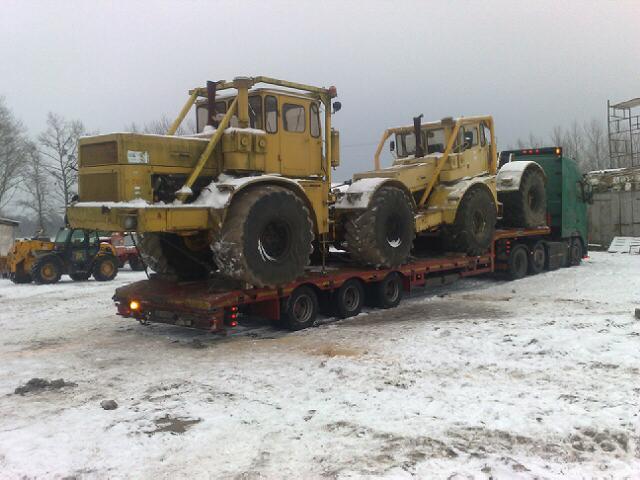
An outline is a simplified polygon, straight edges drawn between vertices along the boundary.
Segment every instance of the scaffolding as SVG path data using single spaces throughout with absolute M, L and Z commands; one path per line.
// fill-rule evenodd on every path
M 636 98 L 629 100 L 614 104 L 607 100 L 608 114 L 608 136 L 610 160 L 610 168 L 620 168 L 631 167 L 640 165 L 640 107 L 640 98 Z

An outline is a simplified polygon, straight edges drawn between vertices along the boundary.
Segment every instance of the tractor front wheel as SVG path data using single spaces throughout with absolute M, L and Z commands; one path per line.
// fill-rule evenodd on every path
M 96 258 L 93 269 L 93 275 L 96 281 L 108 281 L 113 280 L 116 276 L 118 271 L 117 260 L 113 255 L 104 255 Z
M 52 284 L 56 283 L 60 280 L 62 273 L 62 266 L 60 260 L 56 257 L 52 255 L 47 255 L 40 258 L 33 264 L 31 271 L 31 276 L 36 284 Z

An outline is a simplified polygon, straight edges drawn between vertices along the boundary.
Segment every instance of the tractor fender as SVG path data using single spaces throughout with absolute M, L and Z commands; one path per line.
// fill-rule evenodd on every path
M 427 204 L 427 208 L 434 208 L 442 211 L 444 223 L 450 224 L 454 222 L 457 211 L 460 204 L 466 193 L 473 188 L 484 188 L 494 200 L 497 209 L 497 204 L 495 188 L 495 177 L 488 175 L 461 180 L 451 185 L 441 184 L 435 188 Z
M 521 181 L 524 174 L 530 169 L 536 169 L 541 172 L 546 182 L 546 174 L 540 165 L 533 161 L 513 161 L 505 164 L 497 173 L 497 192 L 504 192 L 515 191 L 519 190 Z
M 96 256 L 101 255 L 109 254 L 114 256 L 117 257 L 117 255 L 115 247 L 111 244 L 107 242 L 100 242 L 99 246 L 99 250 Z
M 411 199 L 412 207 L 415 212 L 416 204 L 410 191 L 403 183 L 393 179 L 384 178 L 365 178 L 354 181 L 348 188 L 335 189 L 333 193 L 336 193 L 337 199 L 334 208 L 337 210 L 359 210 L 368 208 L 371 200 L 379 189 L 384 186 L 392 186 L 400 189 L 406 193 L 407 197 Z
M 212 209 L 212 212 L 222 225 L 228 209 L 234 197 L 241 192 L 245 191 L 250 188 L 262 185 L 277 185 L 288 189 L 300 197 L 307 207 L 313 221 L 315 230 L 317 231 L 316 213 L 305 191 L 302 187 L 296 180 L 276 175 L 265 175 L 242 177 L 233 177 L 222 173 L 215 182 L 210 183 L 207 187 L 203 188 L 198 198 L 191 204 L 195 206 L 206 206 Z

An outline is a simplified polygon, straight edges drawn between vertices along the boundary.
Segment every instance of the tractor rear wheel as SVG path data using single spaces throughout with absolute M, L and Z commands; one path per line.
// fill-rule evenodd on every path
M 543 173 L 536 168 L 528 168 L 524 173 L 521 180 L 519 190 L 511 192 L 504 192 L 499 195 L 499 199 L 503 204 L 503 222 L 506 226 L 530 228 L 540 227 L 546 225 L 546 200 L 545 181 Z
M 366 210 L 352 214 L 347 220 L 345 237 L 349 254 L 358 264 L 388 267 L 396 267 L 406 262 L 410 253 L 415 235 L 413 210 L 410 198 L 400 189 L 392 186 L 383 186 L 376 191 Z
M 47 255 L 36 260 L 31 269 L 31 276 L 36 284 L 51 284 L 56 283 L 60 280 L 62 273 L 62 265 L 59 259 L 53 255 Z
M 118 270 L 118 263 L 117 258 L 112 255 L 102 255 L 97 257 L 94 263 L 93 270 L 93 275 L 96 281 L 108 281 L 112 280 L 116 277 Z
M 309 264 L 314 236 L 313 225 L 309 211 L 299 196 L 285 188 L 271 185 L 264 187 L 256 187 L 241 193 L 232 201 L 220 234 L 212 245 L 215 261 L 221 273 L 225 275 L 259 287 L 280 285 L 290 282 L 303 275 L 305 267 Z
M 204 242 L 189 241 L 179 235 L 168 233 L 144 233 L 138 237 L 138 249 L 145 264 L 156 273 L 164 275 L 174 275 L 181 279 L 188 280 L 204 279 L 215 267 L 212 258 L 212 253 L 209 247 L 208 241 Z M 196 237 L 207 238 L 206 233 L 202 232 Z M 134 265 L 130 260 L 131 267 L 135 270 Z
M 488 189 L 482 186 L 472 186 L 464 195 L 458 207 L 454 223 L 445 227 L 443 230 L 446 250 L 462 252 L 472 255 L 481 255 L 488 250 L 494 237 L 497 212 L 494 199 Z

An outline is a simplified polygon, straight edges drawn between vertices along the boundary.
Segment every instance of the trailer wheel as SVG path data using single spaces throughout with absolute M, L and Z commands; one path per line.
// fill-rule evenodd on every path
M 299 196 L 284 187 L 270 185 L 268 186 L 256 186 L 234 198 L 228 210 L 221 233 L 211 246 L 216 263 L 223 274 L 259 287 L 280 285 L 290 282 L 303 275 L 305 267 L 309 264 L 314 236 L 314 229 L 309 210 Z
M 582 261 L 583 251 L 582 244 L 581 240 L 577 237 L 572 237 L 569 246 L 569 266 L 576 266 L 580 265 Z
M 497 213 L 494 198 L 487 188 L 471 186 L 464 195 L 457 209 L 454 224 L 443 227 L 443 233 L 445 242 L 445 248 L 451 251 L 463 252 L 472 255 L 481 255 L 488 250 L 493 240 Z
M 537 274 L 543 271 L 546 263 L 546 250 L 543 242 L 538 240 L 533 246 L 529 254 L 528 270 L 529 274 Z
M 94 277 L 96 281 L 108 281 L 113 280 L 116 276 L 118 271 L 116 258 L 112 255 L 103 255 L 96 258 L 93 268 L 92 272 Z
M 376 191 L 367 209 L 353 214 L 347 220 L 345 237 L 349 254 L 358 264 L 389 267 L 396 267 L 406 262 L 410 253 L 415 235 L 414 220 L 411 200 L 400 188 L 384 186 Z
M 384 309 L 394 308 L 400 303 L 403 293 L 403 284 L 401 275 L 396 272 L 391 272 L 383 280 L 372 285 L 372 298 L 374 306 Z
M 528 253 L 526 247 L 522 245 L 519 245 L 512 249 L 508 262 L 508 275 L 511 280 L 515 280 L 523 278 L 527 274 L 528 268 Z
M 341 318 L 346 318 L 356 316 L 360 313 L 364 302 L 364 288 L 361 281 L 354 278 L 346 281 L 335 293 L 333 299 L 335 303 L 336 315 Z
M 283 300 L 281 310 L 280 323 L 285 327 L 293 331 L 300 330 L 310 327 L 315 322 L 318 310 L 318 299 L 316 293 L 311 287 L 305 286 L 298 286 L 287 299 Z
M 62 266 L 60 260 L 54 255 L 47 255 L 40 258 L 33 264 L 31 271 L 31 275 L 35 283 L 40 284 L 52 284 L 56 283 L 60 280 L 62 273 Z

